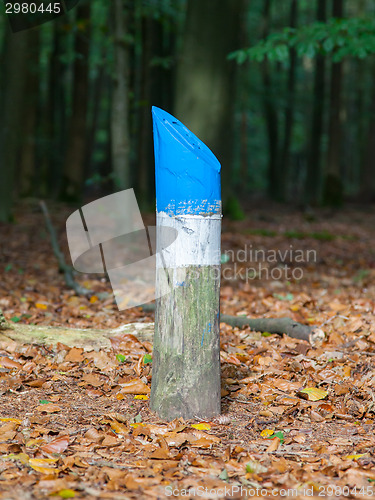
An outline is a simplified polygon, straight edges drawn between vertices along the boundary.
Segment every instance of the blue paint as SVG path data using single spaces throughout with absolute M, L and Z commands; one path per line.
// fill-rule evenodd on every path
M 221 165 L 211 150 L 182 123 L 164 110 L 153 106 L 152 110 L 156 175 L 156 196 L 158 212 L 165 212 L 169 215 L 183 215 L 187 214 L 198 215 L 221 214 L 221 196 L 220 173 Z
M 201 342 L 201 346 L 203 346 L 204 337 L 206 329 L 206 328 L 203 330 Z M 212 332 L 211 331 L 211 323 L 208 323 L 208 333 Z

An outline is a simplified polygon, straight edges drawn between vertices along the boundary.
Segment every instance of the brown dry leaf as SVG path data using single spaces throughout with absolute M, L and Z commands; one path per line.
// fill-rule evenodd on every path
M 120 344 L 125 344 L 130 350 L 131 348 L 136 346 L 138 348 L 143 345 L 142 344 L 137 337 L 131 334 L 127 334 L 123 333 L 123 334 L 116 335 L 112 337 L 109 339 L 111 343 L 114 350 L 117 350 L 120 346 Z
M 276 436 L 276 437 L 272 439 L 270 444 L 266 450 L 266 452 L 271 452 L 275 451 L 279 448 L 280 444 L 280 440 L 279 437 Z
M 319 413 L 313 410 L 310 411 L 310 416 L 311 420 L 312 420 L 316 422 L 321 422 L 325 420 Z
M 62 410 L 59 406 L 53 403 L 46 403 L 48 404 L 44 404 L 37 406 L 35 410 L 39 412 L 46 413 L 54 413 L 58 412 Z
M 84 435 L 85 438 L 93 442 L 99 443 L 99 442 L 103 440 L 104 436 L 103 434 L 97 431 L 97 429 L 93 428 L 91 428 L 87 430 L 87 431 Z
M 85 469 L 90 467 L 90 466 L 85 459 L 79 456 L 80 455 L 75 455 L 74 458 L 74 464 L 78 467 L 83 468 Z
M 97 368 L 102 371 L 111 370 L 117 368 L 117 362 L 109 357 L 108 354 L 103 351 L 95 351 L 88 353 L 84 356 L 88 359 L 92 359 L 94 363 Z
M 40 451 L 41 451 L 46 454 L 61 453 L 66 450 L 69 444 L 69 436 L 65 435 L 57 437 L 48 443 L 40 447 Z
M 114 421 L 113 420 L 110 424 L 111 428 L 119 435 L 125 435 L 129 434 L 130 430 L 126 425 L 120 422 Z
M 166 441 L 167 445 L 173 447 L 179 447 L 184 443 L 187 441 L 190 442 L 192 438 L 193 440 L 195 437 L 187 433 L 183 432 L 178 433 L 176 432 L 170 432 L 164 436 Z
M 91 373 L 85 373 L 82 378 L 86 383 L 91 385 L 94 387 L 99 387 L 103 385 L 103 382 L 98 375 Z
M 60 479 L 41 479 L 37 484 L 39 490 L 41 491 L 45 491 L 50 495 L 62 490 L 67 489 L 68 485 L 66 479 L 58 478 Z
M 209 448 L 217 441 L 212 441 L 214 440 L 207 438 L 209 437 L 201 437 L 191 442 L 191 446 L 193 447 L 202 448 Z
M 287 380 L 281 379 L 271 379 L 269 382 L 278 389 L 279 389 L 285 392 L 290 392 L 297 391 L 301 388 L 301 383 L 297 382 L 291 382 Z
M 24 382 L 24 384 L 29 386 L 30 387 L 35 387 L 39 388 L 43 386 L 47 381 L 47 379 L 36 379 L 28 382 Z
M 303 434 L 299 434 L 295 436 L 293 436 L 293 441 L 297 442 L 297 443 L 301 444 L 305 443 L 306 439 L 306 435 L 305 437 Z
M 167 443 L 163 436 L 159 436 L 157 440 L 159 442 L 160 446 L 161 447 L 154 451 L 149 455 L 150 460 L 151 459 L 160 459 L 164 460 L 167 459 L 172 458 L 171 451 L 170 451 Z
M 16 430 L 15 430 L 18 426 L 19 425 L 12 422 L 8 422 L 8 423 L 0 427 L 0 440 L 2 441 L 6 441 L 11 440 L 16 436 L 17 432 Z
M 18 369 L 16 370 L 22 369 L 22 364 L 5 356 L 1 356 L 0 359 L 0 367 L 6 368 L 9 369 Z
M 106 434 L 101 444 L 106 447 L 116 446 L 120 444 L 120 442 L 118 438 L 112 434 L 111 435 L 107 434 Z
M 84 350 L 81 348 L 72 347 L 70 350 L 66 355 L 64 359 L 65 362 L 71 362 L 78 363 L 82 362 L 84 358 L 83 354 Z
M 152 391 L 150 389 L 144 382 L 139 379 L 136 379 L 126 383 L 118 384 L 122 387 L 120 392 L 126 394 L 148 394 Z

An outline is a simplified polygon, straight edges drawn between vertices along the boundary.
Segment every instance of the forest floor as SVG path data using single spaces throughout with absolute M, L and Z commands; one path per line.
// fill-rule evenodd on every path
M 375 498 L 375 324 L 375 209 L 346 208 L 336 213 L 322 210 L 306 214 L 278 207 L 252 207 L 245 222 L 223 222 L 223 278 L 221 290 L 221 305 L 223 313 L 256 317 L 290 317 L 302 323 L 318 326 L 326 333 L 326 340 L 318 346 L 287 337 L 253 332 L 248 328 L 240 330 L 221 323 L 222 417 L 206 423 L 199 420 L 164 422 L 151 413 L 147 401 L 151 385 L 152 345 L 129 334 L 118 335 L 110 348 L 90 351 L 60 343 L 56 345 L 21 344 L 2 336 L 0 342 L 0 499 L 62 498 L 133 499 L 143 498 L 224 498 L 273 497 Z M 108 281 L 97 275 L 83 275 L 79 282 L 92 291 L 91 297 L 79 297 L 67 288 L 54 257 L 42 214 L 32 203 L 19 206 L 14 223 L 0 226 L 0 306 L 9 322 L 84 328 L 114 328 L 128 322 L 153 322 L 153 315 L 136 308 L 118 312 Z M 50 212 L 60 236 L 61 247 L 68 254 L 64 225 L 71 208 L 51 205 Z M 152 217 L 146 217 L 144 221 L 152 226 Z

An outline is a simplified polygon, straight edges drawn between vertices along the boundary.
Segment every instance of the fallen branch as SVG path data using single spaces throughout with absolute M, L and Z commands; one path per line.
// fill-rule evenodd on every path
M 307 341 L 313 344 L 314 343 L 324 339 L 324 333 L 320 329 L 301 324 L 287 317 L 281 318 L 251 318 L 243 316 L 234 316 L 222 314 L 220 316 L 220 321 L 234 327 L 242 328 L 249 326 L 254 331 L 274 333 L 282 335 L 282 333 L 294 338 Z M 155 304 L 144 304 L 142 306 L 143 310 L 147 312 L 155 310 Z
M 233 327 L 243 328 L 248 326 L 254 331 L 274 333 L 282 335 L 285 334 L 293 338 L 310 342 L 311 344 L 324 339 L 324 335 L 323 330 L 299 323 L 289 318 L 251 318 L 243 316 L 233 316 L 221 314 L 220 321 L 228 324 Z M 46 204 L 41 200 L 40 205 L 45 217 L 47 227 L 50 234 L 53 251 L 58 261 L 60 269 L 64 274 L 66 285 L 71 288 L 79 295 L 87 295 L 91 293 L 88 289 L 82 287 L 74 280 L 72 267 L 66 264 L 64 256 L 59 246 L 55 229 L 52 223 Z M 141 305 L 144 311 L 155 311 L 155 303 Z
M 47 228 L 50 235 L 53 251 L 57 259 L 59 266 L 59 270 L 64 273 L 65 282 L 67 286 L 75 291 L 79 295 L 90 295 L 91 291 L 79 285 L 75 280 L 73 274 L 73 268 L 67 264 L 66 264 L 64 256 L 60 248 L 57 237 L 56 232 L 51 219 L 49 213 L 48 209 L 44 201 L 40 201 L 40 206 L 42 211 L 44 215 Z

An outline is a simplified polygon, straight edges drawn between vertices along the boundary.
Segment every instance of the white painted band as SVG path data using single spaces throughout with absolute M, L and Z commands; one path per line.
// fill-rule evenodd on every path
M 184 216 L 170 216 L 163 212 L 157 214 L 157 250 L 156 267 L 169 269 L 183 267 L 193 265 L 201 266 L 214 265 L 220 265 L 221 259 L 221 216 L 216 214 L 211 216 L 194 216 L 190 215 Z M 177 230 L 177 239 L 170 245 L 163 243 L 163 227 L 169 227 Z

